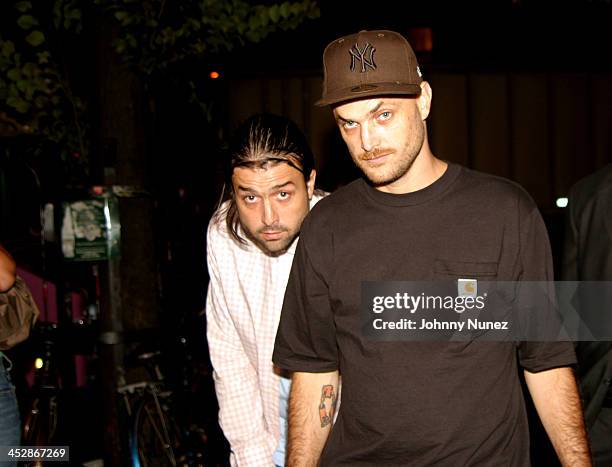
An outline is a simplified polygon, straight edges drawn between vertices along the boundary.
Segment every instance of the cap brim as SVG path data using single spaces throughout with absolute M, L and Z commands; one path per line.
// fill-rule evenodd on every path
M 315 102 L 315 106 L 326 106 L 375 96 L 388 95 L 401 95 L 416 96 L 421 94 L 421 86 L 417 84 L 407 84 L 385 83 L 386 84 L 356 86 L 328 92 L 326 96 Z

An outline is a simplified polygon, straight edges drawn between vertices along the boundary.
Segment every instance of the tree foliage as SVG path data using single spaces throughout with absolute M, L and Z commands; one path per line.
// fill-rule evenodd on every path
M 12 33 L 0 36 L 0 103 L 3 109 L 0 113 L 0 121 L 6 133 L 34 135 L 34 151 L 41 152 L 43 147 L 52 146 L 63 158 L 79 165 L 88 152 L 87 127 L 84 117 L 85 107 L 83 100 L 74 95 L 64 69 L 61 53 L 53 42 L 61 33 L 78 34 L 81 29 L 81 11 L 76 1 L 56 0 L 50 3 L 51 12 L 47 7 L 41 8 L 40 2 L 20 1 L 14 4 L 12 11 L 8 5 L 2 6 L 3 22 L 8 23 L 7 17 L 14 18 L 14 28 L 4 28 Z
M 305 20 L 318 17 L 319 9 L 314 1 L 306 0 L 276 4 L 268 6 L 251 4 L 243 0 L 186 0 L 179 2 L 160 0 L 95 0 L 121 24 L 121 35 L 114 45 L 116 50 L 126 62 L 145 75 L 163 72 L 175 64 L 189 60 L 201 60 L 208 55 L 231 51 L 235 47 L 250 42 L 259 42 L 273 32 L 294 29 Z
M 4 5 L 0 9 L 4 24 L 10 26 L 0 38 L 0 104 L 4 110 L 0 111 L 0 127 L 13 133 L 34 135 L 33 144 L 40 153 L 50 142 L 66 161 L 78 162 L 86 160 L 90 144 L 89 128 L 87 124 L 85 98 L 75 95 L 66 66 L 63 45 L 66 41 L 77 40 L 83 29 L 96 26 L 87 20 L 104 15 L 118 25 L 118 37 L 112 46 L 126 64 L 145 80 L 160 76 L 171 76 L 177 68 L 196 62 L 205 62 L 210 55 L 226 53 L 249 42 L 257 42 L 274 32 L 295 28 L 304 21 L 319 16 L 319 9 L 314 0 L 305 0 L 268 5 L 255 5 L 243 0 L 184 0 L 177 2 L 162 0 L 96 0 L 93 4 L 87 0 L 52 0 L 41 2 L 19 1 L 11 6 Z M 206 113 L 209 109 L 199 96 L 199 83 L 188 80 L 184 84 L 191 94 L 191 100 Z

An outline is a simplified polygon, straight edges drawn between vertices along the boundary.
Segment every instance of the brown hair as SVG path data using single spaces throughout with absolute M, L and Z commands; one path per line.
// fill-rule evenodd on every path
M 281 116 L 266 113 L 262 113 L 250 117 L 239 126 L 235 133 L 224 165 L 225 179 L 221 201 L 229 200 L 225 210 L 218 212 L 219 217 L 226 213 L 226 223 L 229 234 L 240 244 L 246 244 L 245 240 L 239 233 L 238 229 L 240 222 L 233 189 L 232 178 L 234 169 L 238 167 L 261 168 L 265 169 L 280 163 L 286 163 L 301 172 L 307 182 L 314 167 L 314 157 L 304 135 L 293 121 Z

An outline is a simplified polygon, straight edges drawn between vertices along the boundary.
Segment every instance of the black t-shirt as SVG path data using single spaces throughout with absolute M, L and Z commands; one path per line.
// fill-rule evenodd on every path
M 435 465 L 440 466 L 477 465 L 529 466 L 529 443 L 527 422 L 517 364 L 532 372 L 576 363 L 571 343 L 455 342 L 375 342 L 362 335 L 360 316 L 361 285 L 363 281 L 424 281 L 465 277 L 497 281 L 552 280 L 552 260 L 544 224 L 532 200 L 519 186 L 509 181 L 449 164 L 445 174 L 430 186 L 416 192 L 397 195 L 377 191 L 360 178 L 319 202 L 304 221 L 285 296 L 273 359 L 275 365 L 291 371 L 312 372 L 340 371 L 342 376 L 342 401 L 337 419 L 321 457 L 321 466 Z

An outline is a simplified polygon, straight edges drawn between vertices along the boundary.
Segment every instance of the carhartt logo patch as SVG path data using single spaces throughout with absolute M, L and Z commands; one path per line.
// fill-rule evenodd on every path
M 361 49 L 357 43 L 348 51 L 351 57 L 351 64 L 350 68 L 352 72 L 356 70 L 357 62 L 361 64 L 360 68 L 360 72 L 363 73 L 367 71 L 368 67 L 375 71 L 376 65 L 374 61 L 374 53 L 376 49 L 369 43 L 366 42 Z
M 458 279 L 458 296 L 468 296 L 475 297 L 477 294 L 477 279 Z

